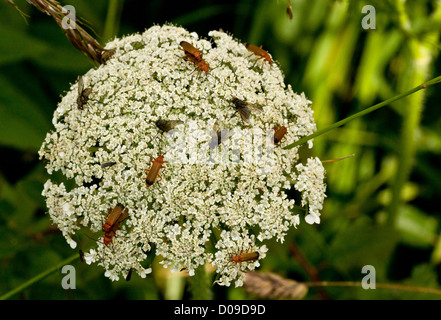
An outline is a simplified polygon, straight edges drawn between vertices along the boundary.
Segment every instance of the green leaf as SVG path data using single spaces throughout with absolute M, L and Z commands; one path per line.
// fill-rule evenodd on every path
M 381 279 L 385 274 L 387 265 L 387 261 L 393 249 L 398 241 L 398 236 L 390 227 L 376 225 L 366 218 L 360 218 L 348 225 L 335 236 L 327 252 L 328 259 L 342 272 L 347 272 L 353 268 L 360 268 L 361 275 L 361 267 L 365 265 L 373 265 L 376 269 L 377 274 Z
M 39 35 L 44 35 L 48 42 L 47 44 L 48 48 L 44 54 L 36 55 L 32 57 L 32 61 L 36 63 L 39 66 L 46 70 L 53 70 L 57 72 L 70 73 L 76 74 L 83 73 L 92 67 L 93 65 L 92 61 L 84 54 L 75 48 L 70 42 L 59 27 L 52 20 L 49 20 L 33 25 L 33 32 Z M 56 56 L 56 60 L 48 57 Z
M 396 222 L 396 227 L 400 233 L 404 242 L 411 245 L 419 247 L 424 247 L 433 246 L 436 240 L 438 227 L 438 222 L 435 218 L 428 215 L 417 208 L 410 205 L 403 205 L 399 211 Z
M 62 46 L 54 46 L 51 50 L 52 54 L 57 56 L 57 59 L 49 59 L 43 55 L 34 57 L 33 60 L 34 62 L 43 68 L 50 70 L 54 70 L 58 72 L 80 73 L 84 73 L 93 66 L 91 60 L 72 46 L 68 47 Z
M 43 55 L 43 53 L 49 49 L 49 45 L 35 38 L 31 37 L 21 30 L 7 25 L 0 24 L 0 37 L 1 41 L 0 48 L 0 65 L 4 65 Z
M 38 150 L 44 138 L 50 127 L 50 123 L 36 104 L 22 93 L 19 89 L 13 86 L 4 78 L 0 76 L 0 144 L 15 147 L 19 149 L 25 149 Z
M 437 273 L 434 266 L 427 264 L 422 264 L 414 267 L 412 271 L 411 278 L 405 282 L 406 285 L 419 287 L 426 288 L 439 289 Z M 399 298 L 406 299 L 413 299 L 411 300 L 420 299 L 425 299 L 423 300 L 432 299 L 438 299 L 441 297 L 430 293 L 420 292 L 404 292 Z

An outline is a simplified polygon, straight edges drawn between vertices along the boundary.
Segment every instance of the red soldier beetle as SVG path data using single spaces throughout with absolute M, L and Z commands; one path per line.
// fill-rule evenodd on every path
M 287 132 L 287 128 L 284 126 L 280 126 L 282 127 L 274 128 L 275 133 L 274 131 L 273 141 L 275 145 L 276 144 L 278 143 L 284 138 L 286 139 L 285 135 Z
M 124 212 L 120 213 L 120 214 L 116 221 L 112 224 L 110 228 L 108 228 L 108 231 L 105 231 L 104 238 L 103 242 L 104 242 L 105 245 L 108 245 L 111 241 L 112 243 L 112 238 L 116 235 L 116 231 L 118 230 L 120 223 L 128 217 L 128 210 L 127 208 Z
M 198 61 L 204 60 L 202 58 L 202 53 L 196 48 L 191 44 L 185 41 L 181 41 L 180 44 L 182 46 L 182 50 L 186 53 L 187 56 L 190 55 L 194 57 L 194 58 Z
M 122 214 L 124 209 L 124 207 L 123 205 L 118 203 L 114 208 L 113 210 L 108 209 L 109 214 L 108 217 L 107 217 L 103 227 L 104 232 L 107 232 L 111 230 L 114 224 L 118 221 Z M 129 211 L 128 210 L 127 208 L 125 212 Z
M 208 74 L 210 72 L 208 64 L 203 59 L 199 60 L 194 56 L 189 54 L 186 54 L 186 56 L 184 59 L 193 63 L 197 66 L 198 69 L 203 71 Z
M 191 44 L 185 41 L 181 41 L 180 44 L 181 45 L 183 49 L 181 49 L 185 52 L 186 56 L 184 59 L 193 63 L 197 66 L 197 69 L 201 70 L 208 74 L 210 73 L 210 69 L 209 66 L 203 58 L 201 52 Z
M 112 238 L 116 235 L 116 232 L 112 230 L 109 230 L 111 231 L 105 233 L 104 236 L 103 241 L 106 246 L 111 242 L 112 242 Z
M 209 67 L 208 65 L 202 57 L 202 53 L 196 48 L 191 44 L 185 41 L 181 41 L 180 45 L 181 45 L 183 49 L 181 49 L 185 52 L 186 56 L 184 59 L 193 63 L 201 70 L 207 73 L 208 75 L 209 71 Z
M 168 161 L 164 161 L 164 155 L 161 155 L 151 161 L 153 163 L 150 169 L 151 170 L 144 170 L 147 172 L 146 183 L 146 187 L 148 188 L 153 185 L 158 175 L 160 178 L 159 172 L 161 168 L 165 168 L 161 165 L 166 162 Z
M 262 46 L 258 47 L 252 44 L 246 43 L 245 42 L 245 47 L 256 55 L 262 58 L 267 61 L 271 66 L 273 62 L 268 52 L 262 49 Z
M 230 256 L 229 260 L 232 262 L 241 264 L 243 262 L 254 261 L 258 259 L 259 258 L 259 254 L 256 250 L 255 252 L 241 253 L 237 255 L 233 256 Z

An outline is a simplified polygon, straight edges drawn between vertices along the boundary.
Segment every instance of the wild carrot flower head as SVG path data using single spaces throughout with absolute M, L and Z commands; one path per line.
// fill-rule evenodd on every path
M 211 42 L 181 28 L 167 25 L 152 27 L 144 32 L 113 40 L 105 48 L 114 51 L 112 58 L 98 68 L 90 70 L 81 78 L 83 89 L 76 82 L 62 99 L 53 116 L 54 131 L 48 133 L 40 151 L 40 157 L 45 159 L 48 172 L 61 171 L 67 182 L 46 181 L 44 189 L 49 214 L 73 249 L 77 244 L 76 233 L 80 228 L 100 236 L 94 248 L 85 254 L 85 261 L 103 266 L 108 277 L 115 281 L 132 270 L 143 276 L 152 271 L 145 261 L 151 254 L 160 257 L 162 265 L 176 271 L 186 267 L 191 276 L 198 266 L 210 263 L 218 268 L 220 285 L 242 284 L 245 271 L 254 269 L 268 253 L 264 241 L 274 238 L 282 242 L 288 230 L 301 222 L 294 210 L 294 199 L 289 199 L 286 192 L 294 186 L 303 196 L 301 206 L 311 206 L 307 222 L 319 222 L 318 215 L 325 196 L 324 171 L 320 161 L 310 160 L 303 167 L 297 149 L 284 150 L 283 146 L 311 133 L 316 129 L 310 104 L 303 94 L 295 94 L 290 86 L 285 86 L 283 74 L 276 63 L 271 64 L 250 51 L 230 35 L 220 31 L 210 31 Z M 128 211 L 127 217 L 114 223 L 108 232 L 103 232 L 103 225 L 110 212 L 119 204 Z M 231 256 L 251 251 L 259 252 L 258 258 L 240 263 L 231 260 Z M 198 59 L 181 49 L 181 41 L 187 41 L 202 54 Z M 286 127 L 284 138 L 275 143 L 273 137 L 275 128 Z M 86 88 L 87 92 L 80 109 L 78 99 Z M 202 62 L 209 67 L 208 72 L 200 68 Z

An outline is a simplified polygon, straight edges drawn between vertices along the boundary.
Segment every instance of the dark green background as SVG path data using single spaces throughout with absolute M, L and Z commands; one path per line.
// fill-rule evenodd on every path
M 291 230 L 284 243 L 268 242 L 270 250 L 260 269 L 299 281 L 361 281 L 363 265 L 374 265 L 378 283 L 393 283 L 440 289 L 441 251 L 439 198 L 441 194 L 441 138 L 440 86 L 434 86 L 359 119 L 316 139 L 314 148 L 308 153 L 324 160 L 355 154 L 351 159 L 325 164 L 327 171 L 328 194 L 320 225 L 310 226 L 303 222 L 296 230 Z M 440 73 L 439 60 L 441 13 L 434 0 L 409 1 L 401 8 L 398 1 L 343 1 L 321 0 L 292 0 L 293 20 L 288 19 L 285 0 L 200 1 L 127 0 L 122 2 L 119 18 L 113 23 L 118 36 L 142 31 L 154 24 L 175 23 L 206 37 L 210 30 L 224 29 L 243 41 L 263 46 L 281 66 L 295 92 L 304 92 L 312 102 L 318 129 L 416 86 Z M 23 1 L 14 2 L 30 16 L 27 23 L 11 5 L 0 0 L 0 296 L 75 253 L 45 215 L 45 204 L 41 191 L 48 176 L 37 152 L 46 134 L 52 127 L 51 118 L 58 101 L 78 76 L 94 65 L 73 47 L 52 19 Z M 17 299 L 162 299 L 171 293 L 164 285 L 167 278 L 154 266 L 154 275 L 142 280 L 135 274 L 130 281 L 111 282 L 103 276 L 103 268 L 82 264 L 78 259 L 72 263 L 76 268 L 77 290 L 61 289 L 62 273 L 56 272 L 12 298 Z M 367 290 L 345 287 L 329 287 L 320 292 L 311 287 L 305 299 L 440 299 L 438 295 L 386 289 Z M 108 0 L 61 2 L 75 6 L 77 15 L 87 20 L 99 36 L 104 34 Z M 226 288 L 214 286 L 214 298 L 253 299 L 241 288 Z M 366 3 L 376 7 L 376 30 L 363 30 L 361 9 Z M 185 279 L 175 279 L 176 297 L 191 298 Z M 309 267 L 293 255 L 293 250 L 301 252 Z

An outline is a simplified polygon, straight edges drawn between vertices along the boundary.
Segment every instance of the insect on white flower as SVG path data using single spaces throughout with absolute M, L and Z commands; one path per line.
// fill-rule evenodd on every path
M 184 267 L 193 275 L 196 268 L 207 263 L 215 265 L 220 276 L 218 283 L 223 285 L 242 284 L 245 271 L 257 268 L 268 250 L 262 242 L 273 237 L 282 242 L 289 228 L 299 225 L 299 217 L 294 211 L 294 200 L 288 198 L 286 191 L 294 185 L 310 208 L 307 222 L 317 222 L 324 194 L 324 174 L 311 174 L 324 169 L 319 162 L 296 167 L 299 162 L 298 149 L 284 150 L 284 145 L 314 132 L 316 128 L 309 103 L 303 94 L 295 94 L 290 85 L 286 86 L 279 65 L 262 59 L 257 63 L 245 46 L 230 35 L 220 31 L 210 31 L 211 42 L 182 28 L 166 25 L 152 27 L 141 34 L 135 34 L 111 41 L 105 48 L 113 50 L 112 58 L 98 68 L 90 70 L 80 78 L 94 94 L 83 109 L 78 108 L 79 83 L 75 83 L 62 99 L 53 115 L 54 130 L 48 134 L 38 154 L 46 160 L 48 174 L 59 170 L 70 183 L 49 180 L 43 188 L 49 215 L 71 245 L 78 229 L 101 234 L 94 248 L 84 254 L 85 262 L 101 264 L 110 280 L 123 279 L 133 271 L 144 277 L 152 271 L 146 260 L 155 247 L 154 254 L 162 256 L 162 265 L 177 271 Z M 102 231 L 109 211 L 119 204 L 127 210 L 127 215 Z M 146 189 L 146 178 L 155 159 L 163 165 L 152 173 Z M 274 128 L 284 127 L 283 139 L 274 143 Z M 250 252 L 255 254 L 247 256 L 237 263 L 230 257 Z M 196 63 L 203 60 L 210 72 L 202 72 Z M 186 45 L 187 52 L 180 46 L 183 41 L 192 45 L 197 51 Z

